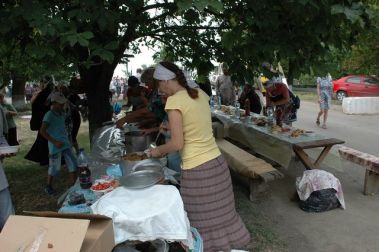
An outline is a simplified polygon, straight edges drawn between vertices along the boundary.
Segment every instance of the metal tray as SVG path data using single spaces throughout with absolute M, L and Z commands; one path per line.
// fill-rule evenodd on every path
M 120 184 L 125 187 L 131 189 L 141 189 L 146 188 L 152 186 L 156 184 L 164 178 L 163 174 L 158 172 L 146 170 L 142 170 L 144 171 L 137 171 L 129 174 L 129 175 L 120 178 Z

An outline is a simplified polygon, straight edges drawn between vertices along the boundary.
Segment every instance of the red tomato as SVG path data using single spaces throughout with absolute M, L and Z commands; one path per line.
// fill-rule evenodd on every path
M 93 191 L 94 190 L 98 190 L 99 191 L 107 189 L 111 186 L 110 183 L 104 182 L 106 183 L 102 183 L 100 182 L 98 183 L 97 183 L 91 187 Z

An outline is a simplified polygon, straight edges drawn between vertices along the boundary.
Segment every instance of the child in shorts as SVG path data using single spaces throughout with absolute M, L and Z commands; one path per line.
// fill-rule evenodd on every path
M 40 131 L 41 135 L 48 140 L 49 156 L 49 163 L 47 185 L 45 188 L 45 192 L 52 196 L 55 192 L 52 186 L 53 178 L 57 176 L 59 173 L 61 165 L 61 161 L 62 155 L 65 160 L 66 165 L 69 172 L 71 183 L 74 184 L 77 177 L 76 171 L 77 167 L 76 157 L 74 156 L 65 125 L 64 105 L 67 100 L 61 92 L 55 92 L 50 95 L 51 103 L 51 109 L 45 114 Z

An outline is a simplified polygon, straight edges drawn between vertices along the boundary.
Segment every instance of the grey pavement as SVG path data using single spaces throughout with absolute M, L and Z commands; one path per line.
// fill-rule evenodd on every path
M 346 204 L 346 210 L 338 209 L 322 213 L 307 213 L 301 210 L 296 203 L 290 200 L 295 191 L 295 178 L 302 175 L 303 168 L 300 164 L 288 170 L 280 169 L 285 175 L 284 179 L 270 183 L 270 197 L 260 202 L 257 206 L 265 217 L 270 220 L 273 228 L 287 245 L 289 251 L 313 251 L 320 252 L 349 251 L 360 252 L 379 251 L 379 241 L 377 233 L 379 229 L 379 195 L 366 196 L 362 194 L 365 170 L 348 162 L 342 162 L 342 169 L 337 169 L 323 165 L 322 168 L 334 174 L 340 181 L 342 185 Z M 343 114 L 340 106 L 333 106 L 330 112 L 330 119 L 326 130 L 317 127 L 315 123 L 319 104 L 303 101 L 298 115 L 299 121 L 294 126 L 316 132 L 328 136 L 345 140 L 347 146 L 379 156 L 379 115 L 370 116 L 350 115 Z

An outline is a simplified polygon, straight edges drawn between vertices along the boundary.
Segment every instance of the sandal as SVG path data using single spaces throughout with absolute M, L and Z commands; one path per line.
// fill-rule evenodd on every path
M 316 119 L 316 122 L 317 126 L 320 126 L 320 120 L 318 119 Z
M 326 124 L 323 124 L 322 127 L 323 129 L 327 129 L 327 128 Z

